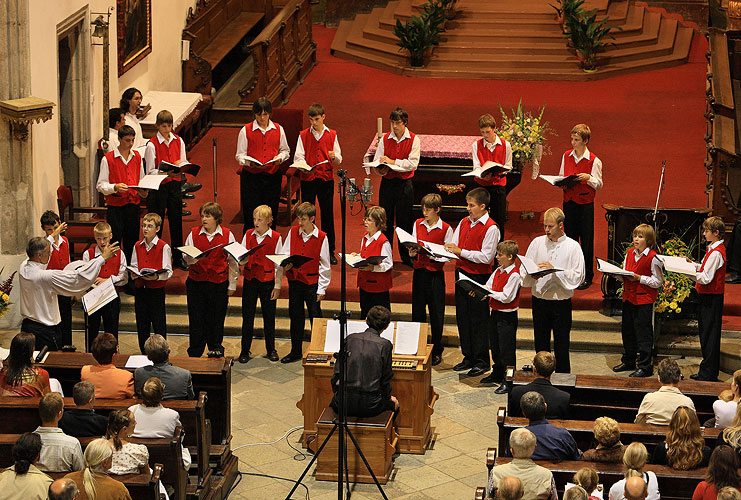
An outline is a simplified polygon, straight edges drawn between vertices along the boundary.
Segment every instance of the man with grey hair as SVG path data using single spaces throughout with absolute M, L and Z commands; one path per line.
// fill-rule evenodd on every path
M 524 488 L 522 482 L 519 478 L 512 476 L 507 476 L 499 480 L 497 490 L 497 497 L 502 500 L 520 500 L 524 494 Z
M 524 394 L 520 401 L 520 406 L 525 417 L 529 419 L 529 424 L 527 428 L 537 437 L 537 446 L 532 456 L 533 460 L 579 460 L 582 454 L 573 437 L 566 429 L 550 424 L 545 417 L 547 408 L 544 397 L 539 392 L 531 391 Z
M 536 447 L 536 438 L 534 434 L 525 428 L 519 428 L 514 430 L 510 436 L 510 449 L 513 459 L 510 463 L 495 466 L 490 471 L 488 487 L 488 496 L 493 499 L 495 494 L 500 495 L 497 491 L 502 480 L 510 475 L 520 479 L 524 489 L 522 500 L 558 500 L 555 482 L 551 471 L 534 463 L 531 456 Z
M 73 388 L 73 397 L 76 407 L 65 411 L 58 425 L 66 434 L 76 437 L 99 437 L 105 435 L 107 427 L 107 418 L 102 415 L 96 414 L 94 410 L 95 394 L 95 388 L 94 384 L 88 381 L 82 381 L 75 384 Z
M 49 500 L 73 500 L 77 498 L 78 490 L 76 483 L 71 479 L 65 477 L 54 481 L 49 487 Z
M 134 385 L 135 393 L 139 395 L 145 382 L 152 377 L 156 377 L 160 379 L 165 387 L 164 400 L 181 399 L 195 399 L 191 373 L 186 369 L 174 366 L 169 361 L 170 348 L 165 338 L 158 334 L 153 334 L 144 342 L 144 349 L 147 356 L 153 365 L 137 368 L 134 373 Z
M 632 476 L 626 480 L 624 490 L 624 496 L 626 500 L 645 500 L 648 494 L 647 483 L 641 476 Z
M 46 238 L 36 237 L 29 240 L 26 249 L 27 258 L 21 264 L 19 269 L 20 313 L 23 318 L 21 331 L 35 334 L 37 351 L 47 346 L 51 350 L 57 350 L 62 347 L 57 342 L 59 325 L 61 320 L 58 304 L 58 295 L 73 296 L 86 292 L 93 284 L 103 264 L 120 250 L 118 244 L 108 245 L 100 256 L 72 270 L 48 270 L 47 266 L 51 253 L 50 243 Z
M 678 386 L 681 379 L 681 371 L 676 361 L 666 357 L 658 364 L 658 378 L 661 386 L 657 391 L 645 394 L 639 407 L 635 422 L 640 424 L 644 423 L 656 425 L 669 425 L 674 412 L 679 406 L 686 406 L 694 411 L 695 407 L 693 401 L 681 392 Z

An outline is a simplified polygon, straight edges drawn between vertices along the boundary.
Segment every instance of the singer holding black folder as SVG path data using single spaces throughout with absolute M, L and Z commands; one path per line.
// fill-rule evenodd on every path
M 392 286 L 392 272 L 393 262 L 391 245 L 382 231 L 386 230 L 386 214 L 384 208 L 377 206 L 368 207 L 364 220 L 364 224 L 367 231 L 362 238 L 360 257 L 365 258 L 373 256 L 382 256 L 386 258 L 376 265 L 370 265 L 360 268 L 357 278 L 361 311 L 361 319 L 366 319 L 369 310 L 374 306 L 382 306 L 391 311 L 390 290 Z

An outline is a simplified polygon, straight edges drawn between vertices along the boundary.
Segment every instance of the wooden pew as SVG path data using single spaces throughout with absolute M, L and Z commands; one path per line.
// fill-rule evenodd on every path
M 153 472 L 146 471 L 140 474 L 116 475 L 109 476 L 123 483 L 126 487 L 133 500 L 160 500 L 159 483 L 162 472 L 162 464 L 155 463 L 151 467 Z M 49 473 L 48 475 L 54 480 L 62 478 L 68 473 Z

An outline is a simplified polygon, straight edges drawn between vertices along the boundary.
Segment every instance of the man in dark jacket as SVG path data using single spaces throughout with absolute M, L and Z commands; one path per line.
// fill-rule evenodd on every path
M 523 395 L 528 392 L 533 391 L 540 393 L 544 398 L 547 405 L 546 418 L 567 419 L 569 410 L 570 394 L 555 387 L 550 383 L 550 378 L 555 369 L 555 357 L 551 352 L 545 351 L 537 352 L 533 360 L 533 372 L 536 378 L 531 382 L 523 386 L 517 386 L 513 388 L 509 396 L 508 409 L 508 415 L 514 417 L 519 417 L 523 416 L 520 406 L 520 400 Z
M 76 437 L 100 437 L 105 435 L 107 427 L 107 417 L 95 413 L 93 408 L 95 400 L 95 389 L 94 384 L 88 381 L 82 381 L 75 384 L 73 388 L 73 397 L 76 407 L 68 410 L 64 412 L 58 424 L 64 433 Z

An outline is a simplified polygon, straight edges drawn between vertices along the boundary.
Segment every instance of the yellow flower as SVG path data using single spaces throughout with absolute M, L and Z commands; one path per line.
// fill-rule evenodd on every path
M 677 307 L 676 311 L 677 313 L 681 313 L 681 308 L 679 307 Z
M 2 293 L 2 299 L 3 301 L 7 301 L 9 300 L 9 296 L 5 293 Z
M 674 301 L 670 303 L 669 306 L 672 309 L 676 309 L 678 306 L 677 302 Z

